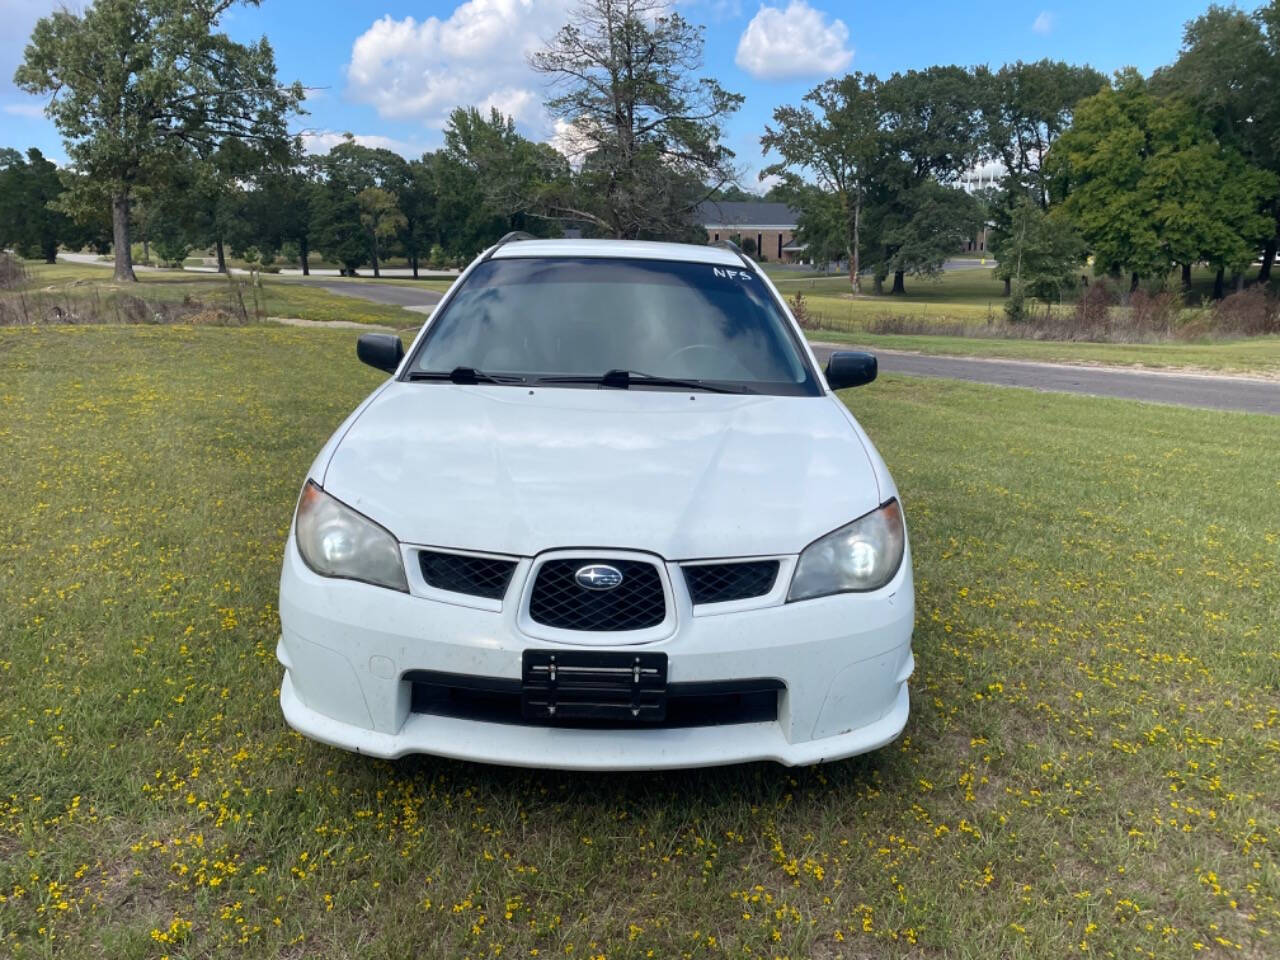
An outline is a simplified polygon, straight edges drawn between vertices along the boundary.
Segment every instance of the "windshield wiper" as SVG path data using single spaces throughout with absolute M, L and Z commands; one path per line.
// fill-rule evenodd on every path
M 612 369 L 601 375 L 555 375 L 538 377 L 537 382 L 545 383 L 582 384 L 586 385 L 597 384 L 602 387 L 618 389 L 627 389 L 633 384 L 660 386 L 719 393 L 743 393 L 747 391 L 741 389 L 718 386 L 702 380 L 674 378 L 654 375 L 623 369 Z
M 519 375 L 505 375 L 491 374 L 466 366 L 458 366 L 447 372 L 416 370 L 408 374 L 408 381 L 449 381 L 456 384 L 468 384 L 487 383 L 505 385 L 526 383 L 526 378 Z

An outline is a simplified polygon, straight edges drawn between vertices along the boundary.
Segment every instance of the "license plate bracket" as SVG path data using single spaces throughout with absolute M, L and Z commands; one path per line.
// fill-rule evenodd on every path
M 548 723 L 577 721 L 640 723 L 661 723 L 667 716 L 667 657 L 666 653 L 605 651 L 525 650 L 522 657 L 521 711 L 526 720 Z

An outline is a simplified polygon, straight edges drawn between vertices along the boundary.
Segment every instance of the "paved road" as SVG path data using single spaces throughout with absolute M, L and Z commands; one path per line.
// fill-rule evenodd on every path
M 409 285 L 347 282 L 332 279 L 291 277 L 288 282 L 317 287 L 334 294 L 362 299 L 383 304 L 395 305 L 421 312 L 429 312 L 442 298 L 442 293 L 422 287 L 414 287 Z
M 919 376 L 950 378 L 990 384 L 1216 409 L 1280 415 L 1280 382 L 1236 377 L 1178 374 L 1110 367 L 1092 367 L 958 357 L 936 356 L 873 349 L 882 371 Z M 851 348 L 830 344 L 814 344 L 815 352 L 823 364 L 833 350 Z

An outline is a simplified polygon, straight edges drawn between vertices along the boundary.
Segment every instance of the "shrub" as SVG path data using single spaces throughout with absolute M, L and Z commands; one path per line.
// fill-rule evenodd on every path
M 157 237 L 152 244 L 153 250 L 162 263 L 169 266 L 180 267 L 190 251 L 190 246 L 185 240 L 179 237 Z
M 1076 326 L 1080 333 L 1089 336 L 1104 337 L 1109 323 L 1110 309 L 1115 301 L 1113 294 L 1104 281 L 1098 280 L 1085 288 L 1077 301 L 1074 313 Z
M 1277 301 L 1266 293 L 1262 287 L 1257 285 L 1232 294 L 1214 304 L 1212 311 L 1212 327 L 1215 334 L 1254 336 L 1280 332 L 1280 312 L 1277 308 Z
M 0 251 L 0 289 L 15 289 L 26 282 L 27 276 L 24 265 L 20 259 L 4 251 Z
M 1029 319 L 1029 314 L 1024 285 L 1020 283 L 1013 283 L 1011 287 L 1010 295 L 1003 305 L 1004 311 L 1009 322 L 1014 323 L 1019 323 Z
M 444 266 L 446 261 L 446 254 L 443 248 L 440 244 L 433 244 L 428 253 L 427 260 L 428 267 L 433 268 L 440 268 Z
M 798 324 L 805 329 L 811 329 L 817 326 L 815 319 L 811 314 L 802 293 L 798 290 L 788 302 L 791 312 Z
M 1150 334 L 1166 336 L 1172 333 L 1181 309 L 1179 296 L 1169 292 L 1161 292 L 1150 294 L 1140 289 L 1130 294 L 1129 305 L 1129 324 L 1132 331 L 1137 334 Z

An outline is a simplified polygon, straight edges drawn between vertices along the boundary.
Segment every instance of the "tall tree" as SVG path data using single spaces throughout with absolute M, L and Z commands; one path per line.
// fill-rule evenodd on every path
M 1095 259 L 1095 268 L 1104 273 L 1130 272 L 1134 289 L 1143 275 L 1163 275 L 1171 267 L 1156 230 L 1155 212 L 1156 200 L 1143 176 L 1152 151 L 1147 132 L 1154 103 L 1143 77 L 1130 68 L 1117 74 L 1114 87 L 1106 88 L 1077 105 L 1073 128 L 1063 134 L 1048 160 L 1048 173 L 1055 178 L 1054 192 L 1064 197 L 1062 210 L 1079 229 Z
M 55 262 L 59 245 L 70 241 L 80 233 L 67 215 L 55 205 L 65 189 L 57 167 L 36 148 L 30 148 L 25 159 L 13 149 L 0 149 L 0 248 L 12 244 L 23 257 L 39 257 L 50 263 Z
M 779 185 L 771 199 L 787 203 L 798 212 L 794 242 L 803 246 L 807 258 L 826 269 L 830 264 L 848 256 L 852 248 L 847 211 L 836 194 L 825 191 L 812 184 L 801 183 L 788 190 L 785 185 Z
M 356 199 L 360 220 L 369 238 L 374 276 L 380 276 L 381 249 L 383 241 L 395 237 L 397 233 L 407 225 L 407 221 L 397 204 L 396 196 L 391 191 L 378 187 L 367 187 L 357 194 Z
M 838 225 L 842 251 L 848 259 L 851 290 L 859 294 L 863 210 L 873 170 L 884 150 L 884 141 L 878 97 L 879 83 L 875 76 L 856 73 L 827 81 L 807 93 L 800 107 L 785 106 L 774 109 L 774 126 L 767 126 L 761 141 L 764 152 L 776 152 L 781 159 L 765 168 L 762 175 L 781 176 L 790 189 L 812 240 L 818 241 L 834 223 Z M 811 178 L 818 191 L 804 189 L 805 177 Z
M 386 200 L 396 207 L 397 188 L 408 175 L 408 163 L 390 149 L 364 147 L 349 134 L 317 164 L 324 179 L 324 187 L 314 194 L 315 203 L 311 225 L 318 247 L 351 274 L 364 263 L 373 262 L 376 276 L 380 271 L 383 241 L 393 238 L 405 225 L 404 213 L 397 210 L 399 217 L 392 217 Z M 384 222 L 394 223 L 394 228 L 387 232 L 380 232 Z M 362 193 L 373 188 L 384 195 L 367 194 L 361 201 Z
M 1048 180 L 1043 171 L 1044 159 L 1059 136 L 1070 128 L 1075 104 L 1108 85 L 1105 76 L 1092 68 L 1045 59 L 1033 63 L 1017 62 L 1005 65 L 995 72 L 980 71 L 982 132 L 990 155 L 1004 167 L 1006 179 L 1005 187 L 1016 203 L 1020 191 L 1029 194 L 1043 210 L 1049 203 Z
M 1007 230 L 992 239 L 990 250 L 998 262 L 995 272 L 998 278 L 1005 280 L 1019 305 L 1024 292 L 1045 302 L 1060 301 L 1064 292 L 1076 285 L 1078 273 L 1085 259 L 1084 243 L 1066 218 L 1052 215 L 1043 210 L 1032 193 L 1023 191 L 1017 197 L 1012 209 Z
M 287 243 L 295 246 L 303 275 L 309 275 L 313 214 L 321 187 L 317 181 L 316 164 L 299 150 L 282 163 L 273 164 L 259 174 L 256 188 L 248 199 L 247 214 L 252 223 L 252 242 L 262 250 L 280 251 Z
M 1062 211 L 1075 223 L 1095 257 L 1096 267 L 1106 272 L 1129 271 L 1133 288 L 1143 276 L 1162 279 L 1175 264 L 1182 264 L 1186 273 L 1194 262 L 1206 261 L 1218 268 L 1217 295 L 1221 295 L 1221 277 L 1227 270 L 1240 271 L 1253 259 L 1269 231 L 1269 220 L 1260 213 L 1265 197 L 1276 190 L 1275 176 L 1247 162 L 1239 150 L 1218 141 L 1207 117 L 1181 99 L 1158 99 L 1142 76 L 1132 69 L 1118 73 L 1114 84 L 1078 105 L 1073 129 L 1063 134 L 1048 160 L 1056 195 L 1063 195 Z
M 444 130 L 445 139 L 444 156 L 447 161 L 466 171 L 475 181 L 480 197 L 478 214 L 481 220 L 491 220 L 499 231 L 491 240 L 514 228 L 542 235 L 557 232 L 553 224 L 539 214 L 549 196 L 564 196 L 570 188 L 568 161 L 548 144 L 534 142 L 517 133 L 513 119 L 492 108 L 487 118 L 477 109 L 459 107 L 452 112 Z
M 673 11 L 667 0 L 582 0 L 546 47 L 531 57 L 532 68 L 548 76 L 560 92 L 546 105 L 552 113 L 567 122 L 577 169 L 573 194 L 547 198 L 550 214 L 582 222 L 607 235 L 629 238 L 684 236 L 694 231 L 693 211 L 712 191 L 737 179 L 732 168 L 732 152 L 720 143 L 723 121 L 740 107 L 744 97 L 727 91 L 713 78 L 699 77 L 704 43 L 702 30 Z
M 982 157 L 980 79 L 974 72 L 958 66 L 936 66 L 892 75 L 880 87 L 878 100 L 882 116 L 884 146 L 872 178 L 875 182 L 871 214 L 878 242 L 873 256 L 877 289 L 888 274 L 893 274 L 892 294 L 905 294 L 904 274 L 928 275 L 938 271 L 946 257 L 958 249 L 980 224 L 980 210 L 974 199 L 958 189 L 948 189 Z
M 403 176 L 397 178 L 392 185 L 397 201 L 397 205 L 404 218 L 404 224 L 399 233 L 399 242 L 408 260 L 415 279 L 419 276 L 420 263 L 438 239 L 437 216 L 437 196 L 434 172 L 428 159 L 424 158 L 409 161 L 404 170 Z
M 110 198 L 113 222 L 116 280 L 135 281 L 130 252 L 130 203 L 138 185 L 156 181 L 191 148 L 206 156 L 227 136 L 244 140 L 287 139 L 286 120 L 304 99 L 301 85 L 278 86 L 273 51 L 265 38 L 245 46 L 214 30 L 234 0 L 97 0 L 80 15 L 63 9 L 37 22 L 14 80 L 26 92 L 51 96 L 45 111 L 62 133 L 71 163 Z
M 1158 94 L 1175 95 L 1192 104 L 1212 125 L 1214 133 L 1225 146 L 1236 149 L 1248 163 L 1277 175 L 1276 184 L 1280 184 L 1280 71 L 1280 2 L 1273 0 L 1250 14 L 1233 7 L 1211 6 L 1205 14 L 1185 24 L 1182 50 L 1176 62 L 1152 76 L 1152 87 Z M 1263 199 L 1263 208 L 1273 220 L 1273 228 L 1264 243 L 1263 260 L 1257 279 L 1264 282 L 1270 279 L 1280 237 L 1280 185 Z
M 955 186 L 942 184 L 930 177 L 917 183 L 900 187 L 898 191 L 873 206 L 868 224 L 877 244 L 874 265 L 877 293 L 888 275 L 895 277 L 890 294 L 905 295 L 904 277 L 908 273 L 918 276 L 937 276 L 946 260 L 974 236 L 981 225 L 981 206 L 975 198 Z

